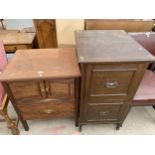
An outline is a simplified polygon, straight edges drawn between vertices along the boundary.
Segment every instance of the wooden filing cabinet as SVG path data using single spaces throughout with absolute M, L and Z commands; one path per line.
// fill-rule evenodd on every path
M 77 118 L 76 105 L 77 107 L 77 93 L 76 88 L 77 79 L 80 75 L 75 50 L 71 48 L 63 48 L 59 49 L 46 49 L 24 50 L 18 50 L 10 63 L 2 74 L 0 80 L 4 86 L 18 115 L 25 129 L 28 130 L 29 128 L 26 120 L 39 119 L 46 119 L 62 117 L 73 117 Z
M 92 123 L 117 123 L 117 130 L 121 126 L 127 115 L 130 109 L 130 104 L 146 69 L 150 61 L 155 61 L 154 57 L 133 39 L 124 31 L 120 30 L 87 30 L 85 31 L 76 31 L 75 35 L 76 39 L 76 47 L 78 58 L 79 63 L 81 71 L 81 87 L 79 113 L 79 126 L 81 131 L 82 125 Z

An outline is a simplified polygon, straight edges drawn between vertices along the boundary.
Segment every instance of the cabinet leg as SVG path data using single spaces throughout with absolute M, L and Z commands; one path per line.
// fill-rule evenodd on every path
M 82 125 L 79 125 L 79 132 L 83 131 L 82 130 Z
M 75 124 L 76 127 L 80 126 L 78 125 L 78 121 L 76 121 Z
M 151 106 L 154 108 L 155 111 L 155 105 Z
M 121 129 L 119 128 L 122 127 L 122 123 L 117 123 L 116 126 L 116 130 L 117 130 Z
M 25 131 L 29 131 L 29 127 L 27 123 L 27 121 L 23 120 L 21 120 L 21 122 L 25 130 Z

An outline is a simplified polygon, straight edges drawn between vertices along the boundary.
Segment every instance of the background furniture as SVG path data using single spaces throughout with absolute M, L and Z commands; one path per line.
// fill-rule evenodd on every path
M 19 134 L 18 128 L 17 127 L 14 122 L 10 119 L 7 112 L 7 108 L 9 100 L 10 99 L 6 96 L 8 95 L 6 94 L 4 89 L 1 83 L 0 84 L 0 113 L 4 118 L 7 123 L 9 129 L 11 129 L 13 135 L 14 134 Z M 5 68 L 7 64 L 7 60 L 5 52 L 2 41 L 0 41 L 0 76 L 2 72 Z
M 34 22 L 35 27 L 36 31 L 37 38 L 38 42 L 39 48 L 56 48 L 57 46 L 57 41 L 56 28 L 56 24 L 55 19 L 35 19 Z
M 129 32 L 131 33 L 127 33 L 133 38 L 146 49 L 152 54 L 155 56 L 155 32 Z M 155 68 L 155 63 L 152 63 L 149 68 L 151 67 L 151 69 Z
M 130 108 L 130 105 L 140 82 L 150 61 L 155 61 L 154 57 L 124 31 L 118 30 L 112 30 L 90 31 L 76 31 L 76 48 L 81 71 L 81 92 L 80 96 L 79 119 L 79 129 L 81 130 L 82 125 L 92 123 L 117 123 L 117 130 L 121 126 L 127 115 Z
M 7 52 L 14 52 L 18 49 L 31 49 L 33 46 L 33 42 L 35 37 L 35 33 L 24 33 L 20 32 L 17 30 L 1 30 L 0 33 L 0 40 L 3 40 L 4 45 L 6 53 Z
M 150 65 L 150 69 L 152 70 L 147 70 L 145 73 L 143 78 L 139 86 L 132 103 L 131 106 L 150 106 L 148 105 L 154 106 L 155 104 L 155 76 L 154 71 L 155 65 L 154 63 Z M 135 33 L 129 33 L 129 35 L 133 38 L 146 49 L 153 55 L 155 56 L 155 32 L 139 32 Z
M 0 21 L 2 29 L 5 29 L 4 22 L 3 24 L 3 19 L 0 19 Z
M 18 115 L 25 129 L 28 130 L 29 128 L 26 120 L 37 119 L 45 119 L 61 117 L 72 117 L 76 116 L 75 106 L 77 105 L 77 95 L 75 89 L 77 89 L 76 84 L 76 78 L 80 76 L 75 50 L 71 48 L 63 48 L 61 49 L 43 49 L 23 50 L 19 50 L 15 53 L 14 57 L 0 77 L 0 80 L 5 88 Z M 11 74 L 15 72 L 17 74 Z
M 152 20 L 146 20 L 136 19 L 138 20 L 132 19 L 87 19 L 89 20 L 85 20 L 85 30 L 125 30 L 127 32 L 139 32 L 152 31 L 152 29 L 154 26 L 155 22 Z

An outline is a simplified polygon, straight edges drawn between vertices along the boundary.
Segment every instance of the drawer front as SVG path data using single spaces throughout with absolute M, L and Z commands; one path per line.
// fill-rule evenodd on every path
M 87 122 L 100 121 L 104 121 L 108 120 L 109 121 L 113 121 L 118 120 L 119 114 L 121 107 L 121 105 L 89 105 L 87 106 L 87 110 L 86 114 L 85 119 Z
M 74 80 L 72 79 L 62 79 L 58 80 L 51 80 L 46 82 L 46 89 L 49 89 L 48 94 L 49 97 L 55 99 L 53 98 L 57 99 L 55 98 L 64 99 L 73 99 L 74 97 Z
M 30 47 L 26 45 L 5 45 L 5 48 L 6 52 L 14 52 L 18 49 L 28 49 Z
M 17 105 L 22 114 L 24 119 L 26 120 L 37 119 L 51 118 L 66 117 L 74 117 L 75 113 L 75 104 L 71 103 L 61 104 L 63 103 L 52 104 L 54 103 L 44 103 L 40 104 L 36 103 L 37 104 L 19 104 Z
M 18 101 L 19 100 L 25 99 L 23 100 L 30 99 L 40 99 L 45 98 L 46 94 L 43 88 L 44 88 L 44 85 L 42 81 L 23 81 L 19 82 L 9 82 L 9 86 L 14 98 Z
M 131 87 L 133 83 L 133 80 L 138 69 L 138 65 L 127 64 L 117 65 L 88 65 L 86 75 L 86 82 L 85 99 L 87 103 L 98 102 L 102 102 L 110 100 L 114 100 L 112 101 L 118 100 L 123 101 L 127 99 L 131 91 Z

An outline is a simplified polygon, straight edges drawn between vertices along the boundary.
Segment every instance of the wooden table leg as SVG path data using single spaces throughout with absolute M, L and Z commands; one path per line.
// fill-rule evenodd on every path
M 10 119 L 8 115 L 7 110 L 3 109 L 5 110 L 1 110 L 0 112 L 1 114 L 4 118 L 7 123 L 8 128 L 11 129 L 13 135 L 19 135 L 19 131 L 15 123 Z

